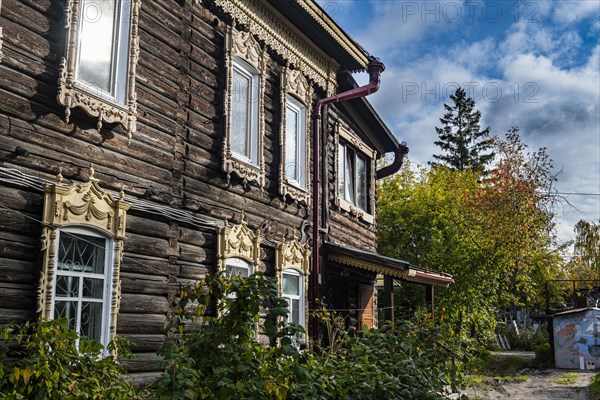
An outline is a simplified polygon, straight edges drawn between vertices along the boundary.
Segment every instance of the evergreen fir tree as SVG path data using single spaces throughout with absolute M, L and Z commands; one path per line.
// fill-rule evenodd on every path
M 481 117 L 481 112 L 475 109 L 475 101 L 466 95 L 465 89 L 459 87 L 450 98 L 454 104 L 443 104 L 446 112 L 440 120 L 442 127 L 435 128 L 440 139 L 434 142 L 445 154 L 432 156 L 440 162 L 430 162 L 431 166 L 441 164 L 457 170 L 465 170 L 470 168 L 485 173 L 485 166 L 492 161 L 495 155 L 493 152 L 485 152 L 492 147 L 492 140 L 489 136 L 490 127 L 480 130 L 479 122 Z

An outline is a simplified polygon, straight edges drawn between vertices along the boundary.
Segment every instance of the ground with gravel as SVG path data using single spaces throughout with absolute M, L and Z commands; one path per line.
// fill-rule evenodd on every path
M 502 382 L 491 377 L 465 391 L 471 400 L 561 400 L 592 400 L 587 388 L 596 372 L 586 371 L 573 371 L 553 369 L 539 371 L 531 371 L 519 376 L 519 381 Z

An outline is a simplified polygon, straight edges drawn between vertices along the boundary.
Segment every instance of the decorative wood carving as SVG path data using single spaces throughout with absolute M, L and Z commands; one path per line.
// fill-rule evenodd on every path
M 232 173 L 243 179 L 244 186 L 252 181 L 256 182 L 262 190 L 265 184 L 265 168 L 263 156 L 264 120 L 264 106 L 265 74 L 265 52 L 249 32 L 241 32 L 232 27 L 228 27 L 226 37 L 225 63 L 228 71 L 226 84 L 224 114 L 226 118 L 225 134 L 223 140 L 223 152 L 222 157 L 223 169 L 227 176 L 228 184 Z M 258 109 L 258 135 L 257 142 L 258 148 L 257 165 L 251 165 L 234 158 L 231 148 L 232 100 L 233 61 L 236 56 L 242 59 L 255 68 L 258 73 L 259 78 Z
M 242 211 L 240 224 L 236 225 L 230 227 L 226 220 L 224 226 L 217 229 L 217 269 L 220 273 L 226 270 L 226 260 L 229 258 L 239 258 L 248 262 L 256 267 L 259 263 L 260 259 L 260 245 L 262 240 L 262 236 L 259 230 L 252 232 L 247 225 L 246 218 Z
M 304 280 L 304 294 L 305 326 L 306 331 L 309 318 L 308 295 L 310 268 L 310 247 L 308 243 L 301 244 L 295 237 L 292 241 L 284 241 L 276 245 L 276 253 L 275 257 L 276 274 L 278 285 L 279 295 L 282 296 L 282 286 L 283 272 L 288 269 L 293 269 L 302 273 Z
M 59 73 L 57 102 L 65 108 L 65 122 L 69 122 L 72 108 L 81 107 L 89 116 L 98 118 L 97 129 L 101 129 L 103 123 L 119 123 L 125 127 L 130 141 L 136 130 L 136 118 L 137 112 L 135 82 L 136 68 L 139 55 L 139 47 L 138 24 L 141 0 L 128 0 L 132 9 L 125 15 L 130 15 L 130 29 L 128 66 L 126 82 L 127 90 L 125 104 L 118 104 L 100 96 L 100 90 L 90 85 L 85 85 L 75 80 L 75 72 L 77 57 L 77 48 L 79 40 L 81 5 L 81 0 L 67 0 L 65 15 L 65 27 L 67 31 L 65 45 L 65 56 L 62 58 Z
M 359 151 L 367 157 L 367 165 L 370 185 L 368 199 L 370 208 L 374 214 L 370 214 L 360 209 L 353 204 L 341 198 L 337 189 L 334 192 L 334 200 L 336 205 L 342 210 L 346 211 L 353 217 L 364 221 L 371 224 L 375 223 L 375 177 L 375 161 L 377 153 L 374 149 L 370 148 L 362 139 L 339 123 L 335 127 L 335 165 L 336 174 L 335 181 L 338 185 L 340 171 L 338 170 L 339 162 L 339 144 L 341 138 L 352 146 L 355 150 Z
M 284 67 L 281 76 L 281 113 L 280 136 L 281 159 L 279 171 L 279 190 L 281 195 L 308 206 L 310 205 L 310 190 L 311 186 L 310 176 L 311 172 L 310 165 L 310 123 L 313 89 L 301 71 Z M 305 147 L 306 151 L 305 166 L 303 171 L 304 189 L 288 182 L 285 163 L 286 157 L 286 104 L 288 95 L 291 95 L 301 102 L 305 107 Z
M 56 268 L 56 257 L 58 229 L 72 225 L 92 227 L 103 232 L 115 240 L 115 254 L 113 266 L 110 333 L 112 339 L 116 332 L 116 324 L 120 301 L 120 266 L 122 260 L 126 226 L 126 214 L 130 206 L 124 199 L 124 192 L 121 191 L 119 198 L 115 199 L 100 187 L 98 179 L 94 178 L 94 170 L 91 166 L 89 175 L 88 182 L 74 184 L 70 186 L 61 185 L 62 177 L 59 171 L 56 184 L 43 184 L 44 194 L 43 226 L 42 230 L 41 249 L 44 254 L 43 259 L 43 265 L 38 290 L 38 311 L 43 318 L 51 318 L 52 290 Z
M 291 24 L 266 2 L 258 0 L 215 0 L 216 5 L 235 20 L 245 26 L 246 30 L 261 39 L 268 47 L 297 68 L 307 77 L 313 81 L 330 96 L 335 92 L 337 85 L 336 76 L 339 66 L 334 60 L 310 42 L 306 38 L 298 29 Z M 366 58 L 363 63 L 366 65 Z

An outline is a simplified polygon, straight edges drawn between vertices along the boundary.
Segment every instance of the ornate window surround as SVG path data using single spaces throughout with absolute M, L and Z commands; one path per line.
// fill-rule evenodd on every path
M 309 165 L 311 152 L 310 149 L 310 137 L 309 133 L 310 121 L 310 109 L 312 102 L 313 89 L 301 71 L 284 67 L 281 74 L 281 126 L 280 124 L 281 156 L 279 186 L 280 194 L 285 198 L 286 196 L 298 202 L 310 206 L 310 185 L 311 181 L 310 176 L 311 173 Z M 305 130 L 304 139 L 305 154 L 304 177 L 304 187 L 302 188 L 289 182 L 286 175 L 286 108 L 287 98 L 290 95 L 300 102 L 305 108 L 305 117 L 304 126 Z
M 43 263 L 38 290 L 38 312 L 41 318 L 52 319 L 52 300 L 56 277 L 57 252 L 59 233 L 61 229 L 69 227 L 80 227 L 94 231 L 100 232 L 114 244 L 114 255 L 112 269 L 112 282 L 110 300 L 109 340 L 115 337 L 121 295 L 120 290 L 120 267 L 122 259 L 126 227 L 126 214 L 130 206 L 124 199 L 124 191 L 120 192 L 119 198 L 115 199 L 99 186 L 99 180 L 93 177 L 94 171 L 92 165 L 87 183 L 75 183 L 70 186 L 63 186 L 61 172 L 57 176 L 55 184 L 44 184 L 44 203 L 41 248 L 43 255 Z
M 230 227 L 226 220 L 223 227 L 217 228 L 217 271 L 224 274 L 226 270 L 227 259 L 232 258 L 238 258 L 243 260 L 254 266 L 254 272 L 260 263 L 260 245 L 262 240 L 262 236 L 257 228 L 255 233 L 248 227 L 244 213 L 242 211 L 240 224 L 234 225 Z
M 255 181 L 262 190 L 265 184 L 265 168 L 263 156 L 264 120 L 264 109 L 265 65 L 266 53 L 250 32 L 239 31 L 234 27 L 228 26 L 226 34 L 225 62 L 227 74 L 226 81 L 224 114 L 226 119 L 225 133 L 223 141 L 222 167 L 227 176 L 228 183 L 232 173 L 243 179 L 244 185 L 251 181 Z M 259 84 L 258 93 L 258 131 L 257 144 L 258 148 L 256 165 L 250 164 L 235 157 L 231 148 L 232 126 L 232 103 L 233 65 L 236 58 L 244 61 L 257 71 Z
M 329 56 L 310 42 L 302 32 L 288 22 L 267 2 L 260 0 L 214 0 L 215 5 L 245 27 L 246 31 L 251 32 L 287 62 L 295 66 L 308 78 L 319 86 L 329 96 L 334 95 L 337 85 L 337 73 L 340 65 Z M 366 68 L 366 56 L 364 62 Z
M 377 154 L 376 150 L 369 147 L 362 139 L 345 127 L 338 123 L 335 129 L 335 156 L 336 174 L 335 181 L 339 183 L 339 148 L 340 138 L 349 144 L 354 149 L 362 153 L 367 159 L 368 178 L 370 183 L 367 188 L 368 192 L 368 204 L 372 214 L 366 212 L 360 209 L 353 204 L 339 197 L 338 189 L 334 190 L 335 195 L 334 200 L 337 207 L 370 224 L 374 224 L 375 220 L 375 182 L 373 174 L 375 170 L 375 162 Z
M 304 316 L 305 330 L 307 330 L 308 316 L 308 293 L 310 270 L 310 247 L 308 243 L 301 244 L 295 237 L 293 240 L 289 241 L 284 240 L 276 245 L 275 262 L 276 272 L 276 276 L 278 284 L 279 295 L 282 296 L 282 288 L 283 272 L 289 269 L 299 272 L 304 279 L 303 286 L 304 291 L 303 295 L 304 301 Z
M 119 104 L 97 94 L 98 90 L 90 90 L 75 79 L 82 10 L 82 0 L 67 0 L 65 12 L 65 23 L 64 27 L 67 31 L 65 42 L 65 54 L 61 61 L 58 83 L 58 91 L 57 100 L 59 104 L 65 107 L 65 122 L 69 122 L 72 108 L 81 107 L 89 116 L 98 118 L 97 129 L 101 129 L 103 123 L 118 123 L 124 126 L 127 132 L 129 141 L 136 130 L 136 117 L 137 111 L 135 81 L 137 61 L 139 56 L 138 22 L 141 4 L 141 0 L 122 0 L 131 6 L 129 12 L 124 14 L 130 17 L 130 28 L 126 80 L 127 88 L 124 104 Z

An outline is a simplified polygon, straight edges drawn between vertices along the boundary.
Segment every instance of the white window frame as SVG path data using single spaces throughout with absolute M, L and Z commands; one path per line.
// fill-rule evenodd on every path
M 56 271 L 53 278 L 52 289 L 52 301 L 51 306 L 50 319 L 55 319 L 56 300 L 63 301 L 72 301 L 78 303 L 74 330 L 81 336 L 81 309 L 83 301 L 102 303 L 101 320 L 102 326 L 100 331 L 102 335 L 98 338 L 87 338 L 94 339 L 104 346 L 104 353 L 106 354 L 106 349 L 110 340 L 111 301 L 112 297 L 114 256 L 114 240 L 102 234 L 96 230 L 84 227 L 72 227 L 70 226 L 57 230 L 56 251 Z M 80 272 L 62 271 L 59 267 L 59 261 L 60 249 L 62 237 L 70 234 L 90 236 L 100 238 L 104 240 L 104 274 L 99 274 Z M 59 276 L 65 276 L 80 279 L 79 285 L 79 293 L 73 297 L 57 297 L 56 291 L 57 285 L 57 280 Z M 103 279 L 103 294 L 102 299 L 92 299 L 83 297 L 83 278 L 87 278 Z
M 70 122 L 71 108 L 80 107 L 90 116 L 99 118 L 96 126 L 99 131 L 105 123 L 118 123 L 124 126 L 130 140 L 136 129 L 136 118 L 137 108 L 136 103 L 135 80 L 136 69 L 139 52 L 138 23 L 141 0 L 114 0 L 115 15 L 113 25 L 113 40 L 116 45 L 113 49 L 110 67 L 110 87 L 108 91 L 94 84 L 79 78 L 81 49 L 89 44 L 84 43 L 84 28 L 100 18 L 101 12 L 94 0 L 68 0 L 66 5 L 65 26 L 67 33 L 65 40 L 65 54 L 61 62 L 58 85 L 58 103 L 65 107 L 65 121 Z
M 374 178 L 376 151 L 370 148 L 362 139 L 345 127 L 339 124 L 336 127 L 335 141 L 336 157 L 335 163 L 336 167 L 336 178 L 335 203 L 340 209 L 361 220 L 370 224 L 374 224 L 375 220 L 375 202 L 374 195 L 375 191 Z M 341 194 L 340 186 L 346 184 L 346 157 L 347 149 L 351 149 L 354 154 L 353 165 L 353 177 L 354 183 L 353 187 L 354 195 L 354 199 L 346 199 L 345 192 Z M 366 207 L 360 207 L 357 200 L 358 190 L 357 191 L 358 180 L 357 161 L 358 157 L 364 159 L 365 163 L 365 171 L 366 175 L 365 180 L 365 203 Z
M 241 269 L 245 269 L 248 273 L 244 276 L 241 277 L 245 278 L 251 276 L 254 272 L 254 265 L 247 261 L 240 258 L 234 257 L 225 259 L 226 276 L 231 279 L 234 275 L 230 273 L 229 267 Z M 237 276 L 242 276 L 238 274 Z
M 294 323 L 301 326 L 305 326 L 305 293 L 304 282 L 305 278 L 303 273 L 293 268 L 285 268 L 282 272 L 281 280 L 282 294 L 282 298 L 286 299 L 288 303 L 288 314 L 287 323 Z M 299 286 L 299 294 L 297 295 L 288 294 L 283 291 L 283 280 L 285 275 L 292 276 L 298 278 Z M 293 321 L 293 305 L 292 300 L 298 300 L 298 312 L 299 320 L 296 322 Z
M 310 116 L 308 109 L 312 103 L 313 89 L 301 71 L 287 66 L 282 68 L 281 79 L 281 95 L 280 149 L 280 166 L 279 191 L 282 196 L 297 203 L 310 206 L 310 179 L 311 171 L 309 167 L 310 157 L 310 138 L 308 134 L 308 129 L 310 125 Z M 289 111 L 297 114 L 297 124 L 293 131 L 288 132 L 287 119 Z M 291 157 L 287 153 L 287 141 L 292 135 L 296 141 L 296 153 Z M 293 173 L 289 172 L 291 167 Z
M 286 144 L 290 137 L 294 135 L 296 142 L 296 152 L 292 160 L 286 148 L 284 170 L 285 168 L 287 182 L 301 189 L 306 190 L 307 186 L 307 166 L 306 155 L 307 151 L 306 112 L 306 106 L 290 95 L 287 95 L 285 112 L 286 114 L 286 129 L 285 136 Z M 287 121 L 288 111 L 295 113 L 297 122 L 292 132 L 289 131 Z M 289 174 L 291 168 L 293 174 Z
M 341 199 L 351 203 L 359 209 L 365 212 L 369 212 L 368 207 L 368 200 L 369 196 L 368 191 L 368 166 L 369 164 L 366 157 L 343 141 L 338 144 L 339 161 L 338 188 L 338 193 Z M 362 202 L 361 201 L 359 186 L 360 177 L 358 169 L 359 160 L 363 161 L 365 165 L 363 193 Z M 349 159 L 349 153 L 351 153 L 351 164 L 349 169 L 347 163 Z M 352 193 L 346 194 L 349 185 Z M 352 176 L 347 175 L 349 170 Z
M 249 183 L 254 183 L 263 191 L 266 183 L 266 175 L 264 161 L 264 117 L 265 69 L 266 52 L 254 38 L 250 32 L 238 31 L 235 27 L 229 26 L 225 36 L 225 50 L 226 82 L 224 94 L 224 108 L 223 112 L 225 123 L 225 131 L 223 136 L 222 157 L 222 169 L 226 173 L 227 183 L 230 184 L 232 175 L 241 179 L 244 186 L 249 187 Z M 235 153 L 232 149 L 234 99 L 233 90 L 233 77 L 234 71 L 246 76 L 252 76 L 252 99 L 247 99 L 250 103 L 252 119 L 249 129 L 252 150 L 250 155 Z
M 232 68 L 233 73 L 237 73 L 245 77 L 250 82 L 249 89 L 250 94 L 246 99 L 241 99 L 239 95 L 234 95 L 233 82 L 232 85 L 232 98 L 231 105 L 232 121 L 236 110 L 235 106 L 236 102 L 245 100 L 247 108 L 249 112 L 249 118 L 244 133 L 246 137 L 248 149 L 246 154 L 238 153 L 234 151 L 234 143 L 238 138 L 231 127 L 231 137 L 230 141 L 231 147 L 231 153 L 234 158 L 256 167 L 258 166 L 258 146 L 259 124 L 259 107 L 258 100 L 261 94 L 259 88 L 259 74 L 253 67 L 238 57 L 234 57 Z

